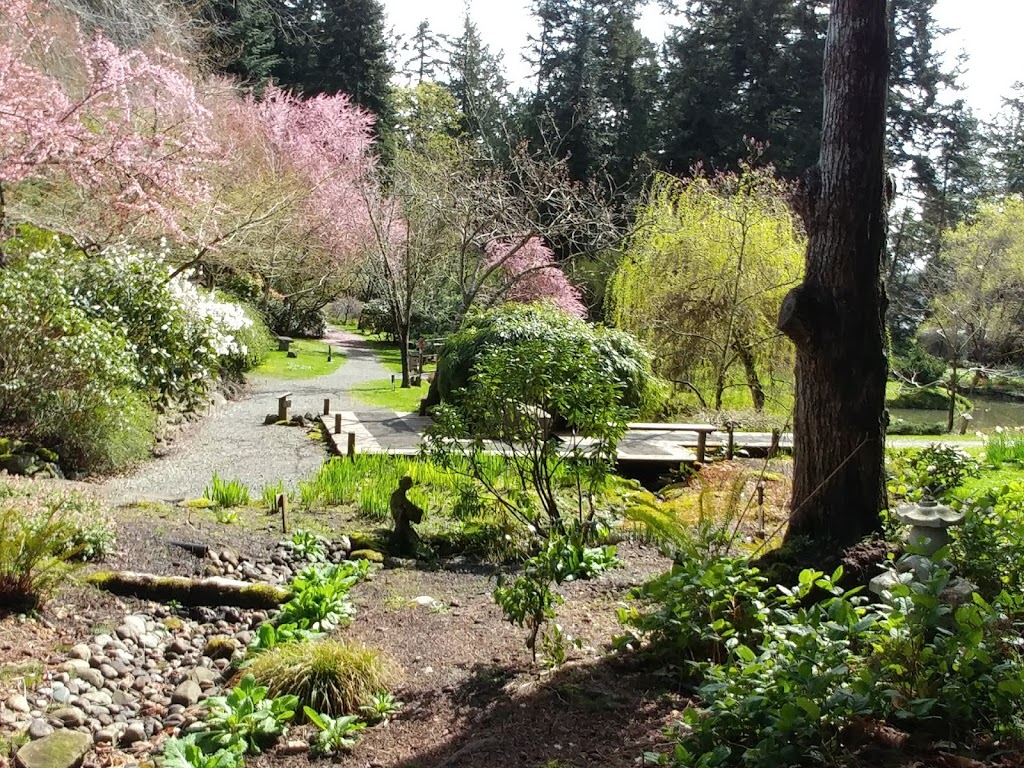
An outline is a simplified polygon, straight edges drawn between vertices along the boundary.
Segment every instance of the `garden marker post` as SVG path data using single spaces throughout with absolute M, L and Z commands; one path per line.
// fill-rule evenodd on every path
M 334 432 L 336 435 L 341 433 L 342 425 L 342 414 L 339 412 L 335 413 Z
M 290 398 L 292 393 L 289 392 L 282 395 L 278 398 L 278 421 L 288 421 L 288 410 L 292 405 Z
M 326 397 L 323 401 L 323 415 L 330 415 L 330 399 Z
M 281 516 L 281 529 L 283 534 L 287 534 L 287 495 L 284 493 L 278 493 L 275 498 L 275 504 Z

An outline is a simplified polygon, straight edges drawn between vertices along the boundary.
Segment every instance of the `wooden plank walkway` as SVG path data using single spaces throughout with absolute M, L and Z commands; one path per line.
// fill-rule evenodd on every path
M 355 434 L 355 451 L 363 453 L 387 453 L 397 455 L 416 455 L 419 450 L 422 434 L 432 421 L 427 417 L 421 417 L 415 414 L 375 411 L 341 411 L 341 431 L 335 432 L 337 411 L 319 416 L 336 454 L 346 455 L 348 447 L 348 433 Z M 695 431 L 680 431 L 668 424 L 666 429 L 649 429 L 629 430 L 619 443 L 617 453 L 620 461 L 668 464 L 695 463 L 698 455 L 691 449 L 697 446 L 700 433 Z M 770 442 L 770 435 L 766 435 L 765 446 Z M 570 436 L 562 436 L 563 440 L 571 440 Z

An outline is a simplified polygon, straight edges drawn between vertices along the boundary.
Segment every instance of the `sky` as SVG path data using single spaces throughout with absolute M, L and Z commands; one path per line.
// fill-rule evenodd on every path
M 1001 97 L 1009 94 L 1013 82 L 1024 81 L 1024 47 L 1020 40 L 1020 32 L 1024 27 L 1024 0 L 937 0 L 936 18 L 942 26 L 955 30 L 942 41 L 941 46 L 952 59 L 962 50 L 971 56 L 961 82 L 966 86 L 963 96 L 982 118 L 991 117 L 1001 106 Z M 507 75 L 515 82 L 524 82 L 529 76 L 529 66 L 522 61 L 521 52 L 533 27 L 525 0 L 384 0 L 394 31 L 407 37 L 414 33 L 417 25 L 423 19 L 429 20 L 432 31 L 456 35 L 460 32 L 464 10 L 467 6 L 484 39 L 493 50 L 503 50 Z M 652 8 L 645 14 L 642 24 L 645 33 L 653 39 L 661 38 L 668 21 Z

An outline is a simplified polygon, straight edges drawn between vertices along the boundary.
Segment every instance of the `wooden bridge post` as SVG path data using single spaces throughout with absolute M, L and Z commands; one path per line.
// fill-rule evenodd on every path
M 698 432 L 696 455 L 697 462 L 704 464 L 705 460 L 707 437 L 707 432 L 702 430 Z
M 289 392 L 282 395 L 278 398 L 278 421 L 288 421 L 288 410 L 292 404 L 290 398 L 292 393 Z
M 339 411 L 335 415 L 334 430 L 334 434 L 340 434 L 342 427 L 342 415 Z
M 356 436 L 354 432 L 347 432 L 347 455 L 350 459 L 354 460 L 356 452 Z
M 326 397 L 323 401 L 323 415 L 330 415 L 330 399 Z
M 287 496 L 285 493 L 278 493 L 275 498 L 275 505 L 280 514 L 281 522 L 281 530 L 283 534 L 287 534 L 287 527 L 288 523 L 287 518 L 287 505 L 288 507 Z

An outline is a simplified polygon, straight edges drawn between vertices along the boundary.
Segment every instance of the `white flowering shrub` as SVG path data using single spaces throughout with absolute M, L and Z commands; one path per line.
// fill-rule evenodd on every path
M 138 385 L 139 379 L 132 351 L 123 331 L 112 323 L 93 318 L 75 302 L 67 285 L 66 277 L 47 253 L 36 253 L 16 260 L 0 271 L 0 424 L 5 432 L 26 435 L 36 433 L 43 418 L 56 407 L 60 398 L 71 394 L 83 401 L 107 403 L 115 390 Z
M 203 401 L 211 381 L 218 374 L 222 359 L 245 358 L 248 350 L 240 334 L 253 324 L 240 306 L 220 299 L 190 282 L 188 273 L 173 276 L 165 253 L 152 253 L 123 246 L 107 248 L 99 257 L 72 257 L 76 286 L 75 300 L 91 315 L 120 324 L 134 352 L 144 387 L 155 394 L 159 405 L 174 403 L 192 409 Z
M 238 374 L 255 364 L 271 343 L 264 324 L 255 321 L 243 307 L 193 285 L 186 275 L 173 276 L 164 253 L 151 253 L 120 245 L 89 255 L 33 230 L 30 238 L 4 243 L 11 260 L 0 272 L 0 435 L 27 436 L 58 451 L 65 467 L 106 471 L 143 457 L 151 446 L 154 422 L 153 407 L 179 406 L 190 410 L 203 403 L 211 381 L 223 372 Z

